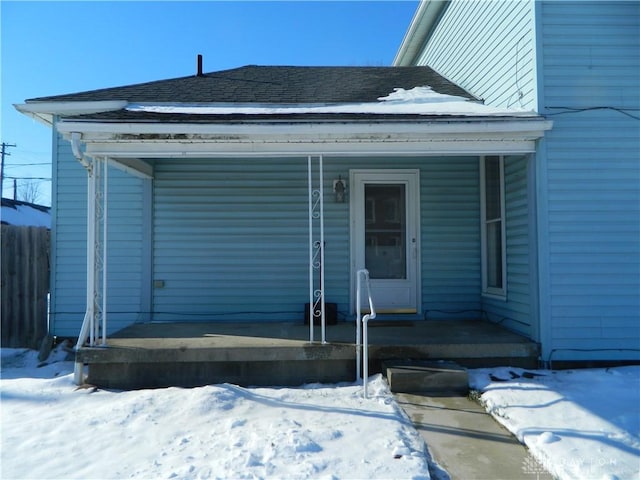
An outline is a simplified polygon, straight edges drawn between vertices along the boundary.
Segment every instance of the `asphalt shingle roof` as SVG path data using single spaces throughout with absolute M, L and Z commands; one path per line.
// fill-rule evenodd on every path
M 185 77 L 63 95 L 34 98 L 26 102 L 51 101 L 91 101 L 124 100 L 130 102 L 179 103 L 231 103 L 292 104 L 345 103 L 374 102 L 380 97 L 390 94 L 397 88 L 409 89 L 419 86 L 429 86 L 438 93 L 460 96 L 475 99 L 472 95 L 426 66 L 398 67 L 259 66 L 251 65 L 233 69 Z

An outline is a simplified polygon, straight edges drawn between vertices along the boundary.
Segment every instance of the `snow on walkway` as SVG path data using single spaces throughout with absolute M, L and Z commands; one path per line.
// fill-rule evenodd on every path
M 172 388 L 123 392 L 76 388 L 72 381 L 72 362 L 59 362 L 35 369 L 37 352 L 2 350 L 2 379 L 0 383 L 1 407 L 1 478 L 84 479 L 134 478 L 143 479 L 315 478 L 326 479 L 429 479 L 427 456 L 423 441 L 406 416 L 400 409 L 380 376 L 372 378 L 369 399 L 363 399 L 361 385 L 308 385 L 301 388 L 245 388 L 227 384 L 188 389 Z

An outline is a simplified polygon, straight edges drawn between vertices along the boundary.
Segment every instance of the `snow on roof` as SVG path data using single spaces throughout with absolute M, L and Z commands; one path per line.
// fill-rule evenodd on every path
M 1 223 L 4 224 L 19 226 L 26 226 L 51 227 L 51 220 L 50 207 L 43 206 L 30 203 L 2 198 L 2 204 L 0 218 Z
M 369 114 L 388 114 L 443 116 L 491 116 L 530 117 L 538 116 L 535 112 L 518 109 L 494 107 L 475 102 L 463 97 L 438 93 L 427 85 L 410 89 L 396 88 L 388 96 L 379 97 L 377 102 L 329 104 L 242 104 L 220 103 L 193 104 L 177 103 L 131 103 L 125 109 L 129 111 L 150 113 L 219 115 L 242 114 L 252 115 L 265 114 Z

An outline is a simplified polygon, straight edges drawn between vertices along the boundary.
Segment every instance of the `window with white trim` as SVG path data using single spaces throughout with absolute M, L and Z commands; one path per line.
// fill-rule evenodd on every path
M 504 181 L 504 161 L 502 156 L 487 156 L 481 158 L 480 164 L 481 194 L 481 232 L 482 254 L 482 294 L 502 297 L 506 297 L 506 243 L 505 220 Z

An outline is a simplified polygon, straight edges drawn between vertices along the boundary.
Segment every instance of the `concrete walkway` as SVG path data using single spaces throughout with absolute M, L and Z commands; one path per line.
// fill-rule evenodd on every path
M 553 478 L 528 452 L 526 448 L 515 439 L 512 434 L 493 419 L 477 402 L 458 394 L 431 396 L 419 394 L 395 393 L 397 403 L 402 407 L 425 440 L 432 458 L 446 473 L 439 471 L 431 471 L 432 479 L 445 480 L 449 478 L 453 480 L 515 480 L 519 479 L 532 480 Z

